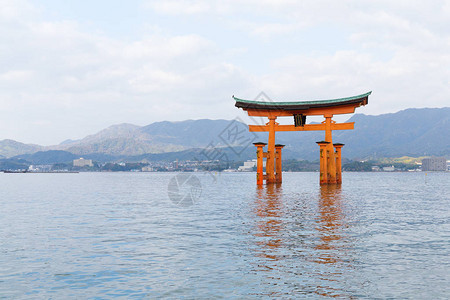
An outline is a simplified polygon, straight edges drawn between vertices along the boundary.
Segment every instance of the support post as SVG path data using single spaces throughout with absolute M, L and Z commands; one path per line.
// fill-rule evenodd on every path
M 268 144 L 260 142 L 259 142 L 253 144 L 257 147 L 257 172 L 256 176 L 257 180 L 257 185 L 263 185 L 264 174 L 263 173 L 263 156 L 264 158 L 263 147 Z
M 328 155 L 327 163 L 328 179 L 328 183 L 332 184 L 336 183 L 336 163 L 333 145 L 332 138 L 332 128 L 331 130 L 332 124 L 332 114 L 326 114 L 324 115 L 325 119 L 325 141 L 328 142 L 327 146 L 326 147 Z
M 341 154 L 341 150 L 344 145 L 345 144 L 338 143 L 333 144 L 334 148 L 335 146 L 336 162 L 336 183 L 341 184 L 342 182 L 342 165 Z
M 270 116 L 269 117 L 269 131 L 268 148 L 267 153 L 266 168 L 266 172 L 267 176 L 266 183 L 274 183 L 275 181 L 274 165 L 275 159 L 275 123 L 276 117 Z
M 328 163 L 327 147 L 329 143 L 330 142 L 325 141 L 321 141 L 319 142 L 315 142 L 319 145 L 320 149 L 320 183 L 321 185 L 328 184 L 328 175 L 329 173 L 327 169 Z
M 277 144 L 275 145 L 276 153 L 276 181 L 277 183 L 281 183 L 282 181 L 282 148 L 286 145 Z

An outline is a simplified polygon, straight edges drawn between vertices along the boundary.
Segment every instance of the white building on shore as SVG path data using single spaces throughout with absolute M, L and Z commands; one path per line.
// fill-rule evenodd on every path
M 87 166 L 92 167 L 93 165 L 93 164 L 92 160 L 84 159 L 85 158 L 81 158 L 73 160 L 73 166 L 76 167 L 82 167 Z
M 238 171 L 243 172 L 249 172 L 253 171 L 253 168 L 256 167 L 257 160 L 255 159 L 251 160 L 249 160 L 245 162 L 244 161 L 244 165 L 238 167 Z M 263 163 L 263 167 L 265 167 L 265 160 Z

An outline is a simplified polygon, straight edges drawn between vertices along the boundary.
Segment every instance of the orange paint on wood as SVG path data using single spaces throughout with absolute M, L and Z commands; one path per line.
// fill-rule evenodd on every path
M 342 146 L 343 148 L 344 144 L 334 144 L 336 157 L 336 183 L 341 184 L 342 182 L 342 166 L 341 154 Z
M 267 144 L 263 143 L 254 143 L 254 144 L 257 148 L 257 184 L 262 186 L 264 177 L 263 174 L 263 156 L 264 158 L 263 151 L 263 147 Z
M 293 114 L 302 114 L 307 116 L 310 115 L 323 115 L 328 113 L 335 114 L 347 114 L 355 112 L 356 107 L 360 106 L 352 104 L 352 105 L 341 106 L 335 107 L 330 107 L 316 108 L 305 110 L 294 110 L 290 111 L 280 110 L 275 110 L 253 109 L 245 109 L 249 116 L 270 117 L 277 116 L 275 117 L 288 116 L 293 116 Z
M 281 183 L 282 181 L 282 148 L 285 146 L 277 144 L 276 146 L 275 144 L 276 154 L 276 181 L 277 183 Z
M 327 155 L 327 163 L 328 179 L 328 183 L 332 184 L 336 183 L 336 166 L 334 150 L 332 140 L 332 114 L 326 114 L 325 117 L 325 141 L 329 143 L 326 145 Z
M 269 125 L 269 131 L 268 148 L 267 153 L 266 170 L 267 178 L 266 183 L 274 183 L 275 181 L 274 167 L 275 157 L 275 123 L 276 117 L 270 117 L 268 127 Z
M 307 124 L 303 126 L 297 127 L 293 125 L 275 125 L 275 131 L 318 131 L 327 129 L 325 124 Z M 331 124 L 331 130 L 350 130 L 354 129 L 354 122 L 349 122 L 347 123 L 335 123 Z M 248 125 L 250 132 L 269 132 L 269 126 L 265 125 Z
M 320 148 L 320 184 L 322 185 L 324 184 L 328 184 L 328 179 L 327 160 L 327 150 L 326 148 L 328 144 L 328 142 L 324 141 L 320 142 L 317 142 Z

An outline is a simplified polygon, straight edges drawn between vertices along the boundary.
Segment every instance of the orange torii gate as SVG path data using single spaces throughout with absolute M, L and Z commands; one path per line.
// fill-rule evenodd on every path
M 332 135 L 332 130 L 349 130 L 354 129 L 354 122 L 344 123 L 337 123 L 332 120 L 333 115 L 354 113 L 356 108 L 368 104 L 368 96 L 372 93 L 370 92 L 364 94 L 351 97 L 327 100 L 288 102 L 269 102 L 245 100 L 233 97 L 236 102 L 235 106 L 248 112 L 248 116 L 267 117 L 270 121 L 264 125 L 249 125 L 249 132 L 269 132 L 268 144 L 264 143 L 253 143 L 257 148 L 257 184 L 262 185 L 264 180 L 268 183 L 282 183 L 282 172 L 281 153 L 284 145 L 275 144 L 275 131 L 314 131 L 321 130 L 325 131 L 325 140 L 316 143 L 320 146 L 320 184 L 339 184 L 342 182 L 341 169 L 341 148 L 345 145 L 338 143 L 333 144 Z M 311 115 L 323 115 L 325 119 L 321 124 L 306 124 L 306 117 Z M 294 125 L 281 125 L 274 121 L 279 117 L 284 117 L 287 116 L 294 116 Z M 263 159 L 266 158 L 266 175 L 263 174 Z M 268 147 L 267 152 L 262 151 L 266 144 Z

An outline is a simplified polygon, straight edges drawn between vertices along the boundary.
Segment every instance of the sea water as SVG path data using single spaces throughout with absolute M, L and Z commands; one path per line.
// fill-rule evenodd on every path
M 0 298 L 29 299 L 144 298 L 183 298 L 187 299 L 236 298 L 361 298 L 444 299 L 450 296 L 450 173 L 381 173 L 344 173 L 342 186 L 319 186 L 317 173 L 283 173 L 283 184 L 256 187 L 255 173 L 92 173 L 66 174 L 0 174 Z

